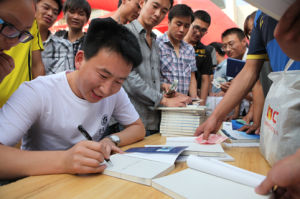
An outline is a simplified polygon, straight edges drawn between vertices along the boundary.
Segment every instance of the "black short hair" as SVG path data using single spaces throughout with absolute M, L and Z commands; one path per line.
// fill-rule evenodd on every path
M 119 8 L 122 3 L 122 0 L 119 0 L 118 5 Z
M 170 8 L 170 10 L 173 6 L 174 1 L 173 0 L 169 0 L 171 5 Z M 144 0 L 144 2 L 147 2 L 147 0 Z
M 199 11 L 195 11 L 194 14 L 195 19 L 199 19 L 209 24 L 210 26 L 211 22 L 211 18 L 210 16 L 206 11 L 202 10 L 197 10 Z
M 244 31 L 239 28 L 238 28 L 234 27 L 236 28 L 232 28 L 225 30 L 222 34 L 222 39 L 227 36 L 232 34 L 236 34 L 240 41 L 244 39 L 246 37 Z
M 255 11 L 253 12 L 249 15 L 247 16 L 244 22 L 244 32 L 247 38 L 249 39 L 250 37 L 250 29 L 248 28 L 248 24 L 250 20 L 253 20 L 253 23 L 257 12 L 258 11 Z
M 58 14 L 62 13 L 61 12 L 63 7 L 62 2 L 61 0 L 52 0 L 55 1 L 57 3 L 58 7 Z M 37 3 L 41 1 L 42 0 L 38 0 L 36 1 Z
M 97 18 L 92 20 L 90 24 L 83 44 L 83 48 L 85 56 L 87 60 L 96 55 L 101 49 L 106 48 L 120 54 L 128 63 L 132 63 L 133 68 L 138 66 L 142 61 L 142 56 L 139 44 L 136 38 L 132 32 L 124 26 L 117 23 L 108 18 L 103 19 Z
M 216 51 L 219 55 L 224 56 L 225 56 L 226 53 L 225 52 L 224 50 L 223 52 L 222 45 L 223 47 L 222 43 L 218 42 L 213 42 L 208 45 L 211 46 L 216 50 Z
M 91 13 L 91 7 L 89 3 L 88 4 L 87 0 L 66 0 L 63 7 L 63 11 L 65 14 L 68 10 L 72 9 L 76 10 L 83 9 L 86 14 L 87 18 L 87 20 L 89 20 Z
M 168 16 L 168 20 L 170 21 L 175 17 L 191 17 L 191 21 L 195 20 L 194 19 L 194 17 L 192 9 L 188 6 L 184 4 L 178 4 L 176 5 L 172 8 L 170 10 Z

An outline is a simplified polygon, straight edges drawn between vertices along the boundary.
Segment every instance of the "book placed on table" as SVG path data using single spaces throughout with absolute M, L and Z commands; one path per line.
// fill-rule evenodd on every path
M 172 146 L 170 147 L 144 147 L 132 148 L 128 150 L 126 154 L 115 154 L 109 157 L 112 164 L 106 164 L 107 166 L 103 173 L 104 174 L 122 179 L 139 183 L 146 185 L 151 185 L 152 179 L 163 176 L 167 174 L 174 169 L 174 165 L 175 161 L 179 155 L 186 147 L 182 146 L 177 147 Z
M 205 121 L 206 117 L 206 107 L 204 106 L 193 105 L 189 105 L 185 107 L 159 107 L 158 110 L 161 110 L 161 118 L 160 131 L 161 135 L 166 136 L 193 136 L 194 133 L 196 129 L 201 123 Z
M 232 122 L 223 122 L 222 128 L 219 132 L 219 134 L 223 135 L 228 137 L 229 139 L 226 141 L 230 143 L 230 144 L 226 144 L 225 142 L 225 146 L 230 146 L 231 143 L 232 146 L 243 147 L 258 147 L 259 145 L 259 143 L 260 135 L 252 134 L 247 134 L 246 132 L 235 130 L 233 130 L 233 127 Z
M 197 137 L 167 137 L 166 140 L 166 146 L 187 146 L 187 148 L 180 154 L 183 155 L 188 155 L 217 156 L 222 157 L 226 156 L 226 154 L 223 149 L 221 145 L 222 144 L 200 144 L 196 141 Z
M 186 198 L 190 199 L 207 198 L 211 199 L 228 198 L 259 199 L 268 198 L 270 196 L 263 196 L 255 193 L 254 188 L 260 184 L 264 180 L 265 176 L 254 173 L 213 159 L 196 157 L 192 155 L 187 160 L 188 168 L 179 172 L 163 177 L 154 179 L 152 182 L 152 187 L 176 199 L 179 198 Z

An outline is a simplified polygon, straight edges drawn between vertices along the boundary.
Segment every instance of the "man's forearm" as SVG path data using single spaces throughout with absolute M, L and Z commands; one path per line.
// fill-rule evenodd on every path
M 197 96 L 197 83 L 195 75 L 195 72 L 192 72 L 191 75 L 191 80 L 189 88 L 189 96 L 193 98 L 196 98 Z
M 119 146 L 124 146 L 130 144 L 131 144 L 138 141 L 143 139 L 145 135 L 145 129 L 143 124 L 141 120 L 142 119 L 138 119 L 137 121 L 127 126 L 126 127 L 124 130 L 118 133 L 116 133 L 120 138 L 120 142 Z
M 202 75 L 201 79 L 201 83 L 200 98 L 203 100 L 202 105 L 205 105 L 207 97 L 209 92 L 210 76 L 208 75 Z
M 257 81 L 254 86 L 253 89 L 253 122 L 260 126 L 262 113 L 264 105 L 264 95 L 262 86 L 260 82 L 261 81 Z
M 25 151 L 15 148 L 3 145 L 0 144 L 0 179 L 9 179 L 33 175 L 52 174 L 61 173 L 65 173 L 62 161 L 62 157 L 63 151 Z

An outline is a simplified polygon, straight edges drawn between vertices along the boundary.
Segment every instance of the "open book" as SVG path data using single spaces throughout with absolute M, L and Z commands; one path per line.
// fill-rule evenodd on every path
M 155 179 L 151 182 L 153 187 L 174 198 L 187 198 L 192 199 L 205 198 L 214 199 L 225 198 L 260 199 L 267 198 L 269 197 L 256 194 L 253 188 L 257 186 L 264 180 L 265 176 L 260 175 L 216 160 L 204 158 L 200 158 L 195 156 L 190 156 L 187 161 L 187 164 L 189 168 L 167 176 Z
M 136 153 L 115 154 L 110 157 L 111 164 L 106 164 L 107 166 L 103 173 L 104 174 L 115 177 L 135 182 L 151 186 L 152 179 L 163 176 L 167 174 L 174 169 L 174 165 L 175 161 L 179 155 L 186 147 L 171 147 L 175 149 L 171 151 L 176 153 L 161 153 L 161 151 L 153 153 L 149 153 L 149 150 L 143 150 L 147 153 L 143 153 L 134 152 Z M 144 151 L 140 148 L 136 148 L 130 151 Z M 160 147 L 165 149 L 165 147 Z
M 281 17 L 291 4 L 295 2 L 297 0 L 244 0 L 246 1 L 264 12 L 265 13 L 277 20 L 279 20 Z

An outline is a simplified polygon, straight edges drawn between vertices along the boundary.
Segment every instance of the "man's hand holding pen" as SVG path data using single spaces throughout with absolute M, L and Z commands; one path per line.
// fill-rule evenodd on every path
M 106 167 L 106 165 L 100 163 L 104 163 L 104 159 L 109 158 L 110 154 L 107 149 L 107 145 L 103 143 L 92 141 L 81 141 L 68 150 L 66 152 L 64 157 L 63 158 L 64 162 L 63 162 L 65 170 L 64 173 L 82 174 L 87 173 L 99 173 L 103 171 Z

